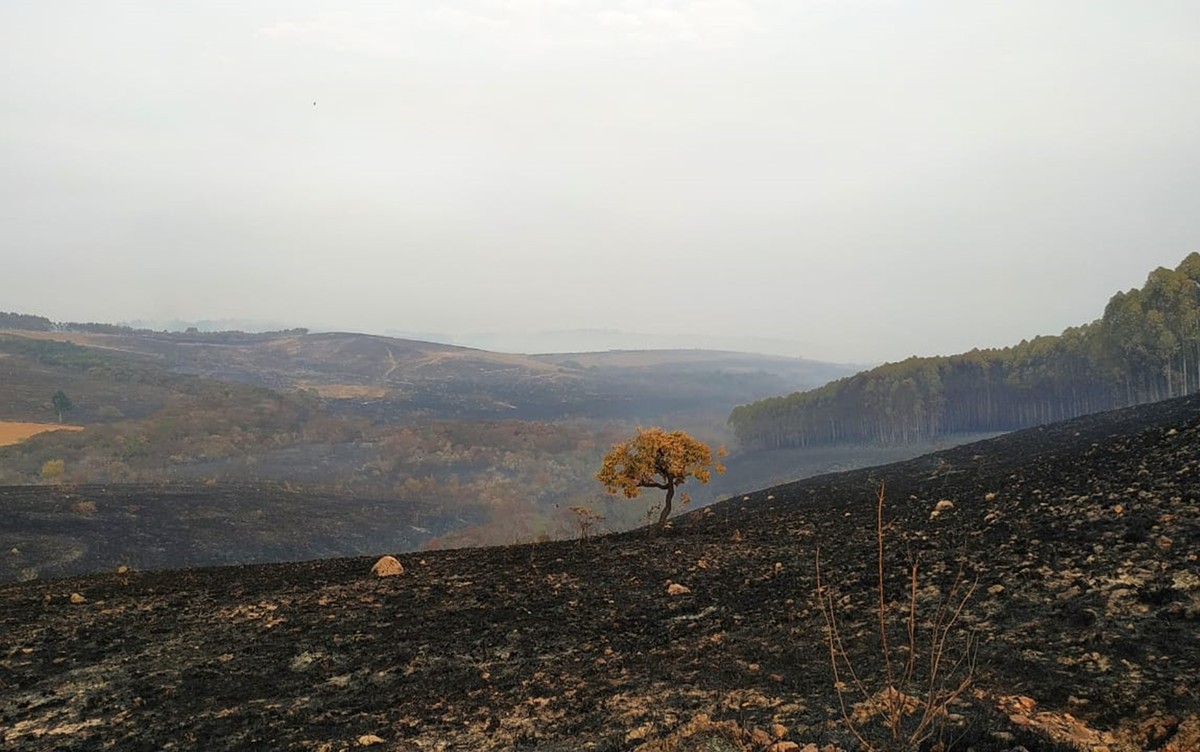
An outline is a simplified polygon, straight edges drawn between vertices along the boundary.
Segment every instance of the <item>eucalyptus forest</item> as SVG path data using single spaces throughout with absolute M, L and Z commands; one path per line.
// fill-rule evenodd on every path
M 744 448 L 771 449 L 843 443 L 905 443 L 934 440 L 952 434 L 1011 431 L 1100 411 L 1150 402 L 1200 391 L 1200 253 L 1190 253 L 1175 270 L 1160 267 L 1149 274 L 1145 286 L 1114 294 L 1100 319 L 1053 336 L 1040 336 L 1012 347 L 980 350 L 944 357 L 914 357 L 847 377 L 812 390 L 759 401 L 733 409 L 729 421 Z

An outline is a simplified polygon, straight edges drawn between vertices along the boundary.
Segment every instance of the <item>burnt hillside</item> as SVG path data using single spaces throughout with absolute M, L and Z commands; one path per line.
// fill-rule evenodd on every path
M 951 749 L 1195 750 L 1200 734 L 1200 561 L 1200 398 L 1190 397 L 1042 427 L 884 467 L 825 476 L 751 494 L 679 518 L 662 538 L 633 533 L 586 541 L 402 555 L 407 571 L 397 578 L 372 578 L 370 557 L 291 564 L 117 574 L 0 586 L 0 742 L 12 749 L 429 749 L 619 750 L 792 749 L 777 740 L 853 749 L 855 742 L 838 723 L 821 614 L 813 598 L 815 550 L 838 603 L 841 630 L 864 678 L 878 674 L 880 649 L 873 642 L 874 490 L 885 483 L 887 597 L 902 617 L 908 562 L 919 558 L 921 618 L 942 599 L 962 563 L 967 580 L 978 584 L 958 623 L 978 641 L 973 687 L 952 710 L 945 738 Z M 668 596 L 668 584 L 685 585 L 689 592 Z

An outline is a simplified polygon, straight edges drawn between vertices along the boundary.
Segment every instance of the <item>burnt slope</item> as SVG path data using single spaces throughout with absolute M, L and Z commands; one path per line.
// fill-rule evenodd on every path
M 64 486 L 0 486 L 0 582 L 87 574 L 116 570 L 120 565 L 136 569 L 161 569 L 303 560 L 360 555 L 379 550 L 408 551 L 419 547 L 437 532 L 478 520 L 479 511 L 464 509 L 448 512 L 409 500 L 356 498 L 337 494 L 291 489 L 275 484 L 184 485 L 127 484 Z
M 1200 398 L 1186 398 L 1035 429 L 885 467 L 811 479 L 722 503 L 679 519 L 662 539 L 629 533 L 591 541 L 438 552 L 402 557 L 409 571 L 397 578 L 372 579 L 370 558 L 96 577 L 0 586 L 0 740 L 12 749 L 348 749 L 377 735 L 380 749 L 648 749 L 700 712 L 750 728 L 786 725 L 791 740 L 851 744 L 845 734 L 825 723 L 836 715 L 814 591 L 813 555 L 819 544 L 828 580 L 845 597 L 841 624 L 866 676 L 879 666 L 869 638 L 873 540 L 873 493 L 880 480 L 887 484 L 889 586 L 903 592 L 906 562 L 919 555 L 923 600 L 931 587 L 944 591 L 963 554 L 979 587 L 962 617 L 979 639 L 976 694 L 953 737 L 980 750 L 1052 748 L 1030 735 L 1036 726 L 1085 747 L 1131 750 L 1161 747 L 1178 729 L 1177 749 L 1193 748 L 1181 737 L 1200 709 L 1194 678 L 1199 675 L 1200 551 Z M 691 588 L 688 595 L 667 596 L 668 580 Z M 954 508 L 930 517 L 942 499 Z

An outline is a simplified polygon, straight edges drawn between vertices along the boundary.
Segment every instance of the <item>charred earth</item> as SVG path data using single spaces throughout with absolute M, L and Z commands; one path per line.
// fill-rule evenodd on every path
M 879 483 L 885 484 L 887 616 L 904 607 L 910 562 L 918 559 L 920 599 L 939 600 L 960 567 L 975 587 L 958 624 L 976 646 L 972 688 L 950 711 L 941 738 L 950 749 L 1197 750 L 1200 706 L 1200 398 L 1192 397 L 1045 426 L 887 466 L 818 477 L 732 499 L 678 518 L 660 538 L 638 532 L 580 541 L 401 555 L 405 573 L 382 579 L 369 574 L 375 557 L 172 571 L 136 571 L 0 586 L 0 739 L 5 749 L 385 749 L 649 750 L 856 748 L 843 723 L 830 672 L 825 623 L 815 597 L 814 556 L 820 546 L 823 578 L 837 594 L 840 627 L 862 677 L 878 675 L 882 652 L 871 638 L 876 567 L 874 500 Z

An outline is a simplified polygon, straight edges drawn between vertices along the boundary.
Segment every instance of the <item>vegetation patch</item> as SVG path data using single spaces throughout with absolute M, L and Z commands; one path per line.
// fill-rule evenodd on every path
M 35 435 L 52 431 L 82 431 L 84 426 L 53 423 L 42 423 L 11 421 L 0 421 L 0 446 L 7 446 L 17 444 Z
M 332 399 L 385 399 L 389 393 L 388 389 L 381 387 L 365 385 L 345 384 L 324 384 L 315 383 L 301 385 L 314 391 L 323 398 Z

